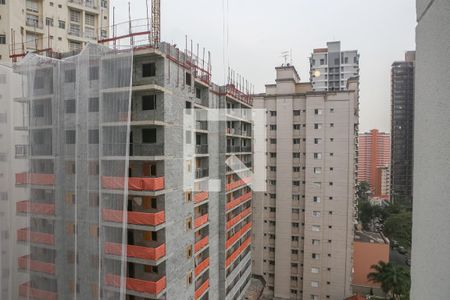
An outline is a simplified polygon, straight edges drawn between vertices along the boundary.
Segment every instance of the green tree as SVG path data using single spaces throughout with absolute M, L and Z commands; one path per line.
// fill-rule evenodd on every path
M 392 214 L 388 216 L 384 223 L 384 231 L 385 235 L 391 239 L 397 240 L 400 244 L 410 249 L 411 245 L 412 227 L 412 213 L 409 211 L 404 211 L 397 214 Z
M 376 265 L 372 265 L 371 268 L 375 271 L 368 274 L 367 278 L 371 281 L 376 283 L 380 283 L 382 289 L 385 294 L 386 300 L 388 295 L 393 300 L 409 299 L 410 279 L 410 274 L 408 270 L 398 265 L 392 264 L 381 261 Z
M 364 181 L 361 182 L 359 182 L 356 187 L 356 193 L 357 199 L 358 201 L 363 200 L 369 201 L 370 187 L 370 186 L 368 182 Z

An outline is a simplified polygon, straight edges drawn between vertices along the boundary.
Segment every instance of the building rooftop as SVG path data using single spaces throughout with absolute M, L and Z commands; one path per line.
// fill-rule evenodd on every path
M 370 243 L 385 244 L 389 244 L 389 240 L 381 233 L 377 232 L 359 231 L 355 231 L 354 242 Z

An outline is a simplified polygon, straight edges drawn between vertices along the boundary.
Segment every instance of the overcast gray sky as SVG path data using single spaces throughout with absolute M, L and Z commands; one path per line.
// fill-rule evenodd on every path
M 303 81 L 309 80 L 309 63 L 308 58 L 313 48 L 325 47 L 327 41 L 341 40 L 343 51 L 356 49 L 360 52 L 361 99 L 360 130 L 365 131 L 375 128 L 385 131 L 390 131 L 390 66 L 393 61 L 403 59 L 405 50 L 415 50 L 415 1 L 411 0 L 224 0 L 162 0 L 162 40 L 177 44 L 184 50 L 186 34 L 196 42 L 212 52 L 213 80 L 220 84 L 224 82 L 224 70 L 228 64 L 255 85 L 255 92 L 264 92 L 264 84 L 274 82 L 274 67 L 283 63 L 281 52 L 292 49 L 293 61 Z M 127 20 L 128 0 L 110 0 L 116 8 L 116 22 Z M 145 0 L 131 0 L 131 14 L 133 19 L 146 17 Z M 224 18 L 228 24 L 224 33 Z

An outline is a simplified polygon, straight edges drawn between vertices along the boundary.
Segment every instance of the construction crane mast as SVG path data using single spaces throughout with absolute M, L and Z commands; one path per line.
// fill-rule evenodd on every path
M 151 41 L 153 45 L 158 46 L 160 42 L 161 34 L 161 13 L 160 0 L 151 0 L 152 8 L 152 37 L 153 37 L 152 41 Z

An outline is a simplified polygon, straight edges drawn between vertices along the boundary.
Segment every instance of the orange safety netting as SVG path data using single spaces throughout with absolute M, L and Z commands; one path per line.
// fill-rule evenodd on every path
M 29 282 L 27 283 L 21 284 L 19 287 L 19 295 L 22 297 L 40 300 L 55 300 L 57 299 L 57 295 L 55 292 L 51 292 L 34 288 L 32 288 Z
M 199 299 L 205 292 L 209 287 L 209 279 L 207 279 L 195 292 L 195 299 Z
M 20 241 L 29 241 L 33 243 L 50 245 L 54 245 L 55 240 L 54 235 L 46 233 L 37 232 L 33 232 L 26 228 L 24 229 L 19 229 L 17 232 L 17 240 Z
M 208 236 L 199 241 L 194 245 L 194 251 L 197 252 L 204 248 L 208 243 L 209 241 Z
M 16 207 L 17 212 L 28 213 L 40 214 L 47 215 L 54 215 L 55 211 L 55 206 L 54 204 L 50 204 L 34 203 L 27 200 L 23 201 L 17 202 Z
M 209 198 L 209 193 L 207 192 L 202 192 L 195 194 L 194 199 L 194 203 L 196 203 L 196 204 L 204 201 Z
M 226 184 L 226 191 L 229 191 L 237 188 L 241 186 L 250 184 L 251 180 L 251 177 L 247 177 L 247 178 L 242 179 L 234 181 L 234 182 Z
M 227 231 L 229 229 L 251 213 L 251 207 L 249 207 L 230 220 L 226 223 L 226 227 Z
M 209 257 L 207 258 L 200 263 L 196 268 L 195 266 L 195 276 L 197 276 L 204 270 L 209 266 Z
M 127 245 L 126 248 L 126 253 L 127 257 L 131 257 L 143 259 L 154 260 L 158 260 L 166 255 L 166 248 L 165 243 L 155 248 L 141 246 Z M 105 254 L 121 256 L 122 250 L 122 244 L 106 242 L 104 245 Z
M 251 238 L 250 237 L 240 245 L 226 260 L 226 267 L 228 267 L 245 249 L 249 246 L 251 242 Z
M 127 212 L 128 225 L 129 224 L 141 225 L 156 226 L 165 223 L 165 213 L 166 212 L 162 211 L 154 213 L 132 212 Z M 115 222 L 119 223 L 123 222 L 123 211 L 120 210 L 104 209 L 102 211 L 104 221 Z
M 237 232 L 231 237 L 226 241 L 226 247 L 227 249 L 236 241 L 249 230 L 252 226 L 252 222 L 250 222 L 245 225 Z
M 249 192 L 231 201 L 226 204 L 226 209 L 227 211 L 232 209 L 236 207 L 240 204 L 247 201 L 248 200 L 252 198 L 252 192 Z
M 126 289 L 142 293 L 157 294 L 164 290 L 166 286 L 166 278 L 165 276 L 157 281 L 149 281 L 131 278 L 126 278 Z M 105 284 L 110 286 L 119 287 L 121 282 L 121 277 L 116 275 L 108 274 L 105 277 Z
M 29 256 L 23 256 L 18 258 L 18 264 L 21 269 L 23 269 L 41 272 L 51 274 L 55 274 L 55 264 L 42 262 L 33 260 L 31 260 Z
M 165 184 L 164 177 L 153 178 L 149 178 L 129 177 L 128 180 L 128 189 L 136 191 L 156 191 L 164 189 Z M 125 177 L 112 177 L 102 176 L 102 187 L 108 189 L 124 189 L 125 181 Z
M 208 221 L 208 214 L 204 214 L 206 215 L 203 215 L 195 219 L 194 223 L 194 227 L 197 228 L 207 223 Z
M 55 177 L 53 174 L 39 174 L 17 173 L 16 176 L 16 184 L 26 184 L 45 185 L 54 185 Z

